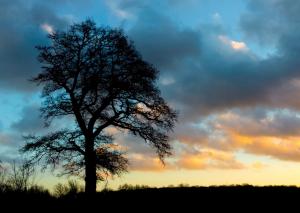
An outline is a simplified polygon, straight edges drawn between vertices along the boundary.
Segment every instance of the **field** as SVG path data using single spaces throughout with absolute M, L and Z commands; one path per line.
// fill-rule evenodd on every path
M 239 185 L 235 186 L 221 186 L 199 187 L 171 187 L 159 188 L 137 187 L 125 187 L 116 191 L 112 191 L 108 190 L 100 192 L 93 196 L 87 196 L 83 193 L 70 193 L 59 197 L 51 195 L 46 191 L 33 190 L 26 192 L 12 192 L 2 193 L 0 199 L 2 208 L 4 207 L 13 210 L 39 211 L 43 210 L 60 211 L 80 211 L 84 212 L 121 211 L 127 212 L 134 211 L 142 212 L 165 211 L 184 209 L 184 212 L 209 212 L 217 210 L 236 211 L 242 212 L 251 210 L 257 212 L 264 209 L 268 212 L 272 209 L 288 212 L 288 209 L 293 209 L 297 207 L 299 203 L 300 193 L 300 188 L 292 186 L 268 186 L 260 187 L 248 185 Z

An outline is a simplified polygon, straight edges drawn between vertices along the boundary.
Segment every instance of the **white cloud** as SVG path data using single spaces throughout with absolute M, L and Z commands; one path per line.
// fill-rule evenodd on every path
M 46 32 L 50 34 L 53 34 L 54 32 L 53 26 L 50 25 L 46 23 L 45 23 L 41 25 L 41 28 Z
M 167 86 L 175 83 L 175 79 L 172 77 L 164 77 L 162 78 L 161 79 L 161 84 Z
M 233 41 L 233 39 L 230 43 L 233 49 L 238 50 L 246 50 L 247 48 L 246 44 L 243 42 Z
M 233 49 L 237 51 L 247 51 L 248 49 L 247 45 L 245 45 L 247 44 L 241 41 L 237 41 L 229 39 L 228 37 L 223 35 L 219 35 L 218 38 L 222 43 L 229 46 Z
M 117 2 L 113 0 L 106 0 L 106 3 L 109 8 L 114 14 L 122 19 L 127 19 L 132 17 L 133 15 L 129 12 L 123 9 L 119 6 L 119 2 Z

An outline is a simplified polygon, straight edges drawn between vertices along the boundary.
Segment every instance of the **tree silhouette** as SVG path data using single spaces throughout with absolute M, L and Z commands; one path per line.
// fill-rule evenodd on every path
M 170 154 L 170 146 L 168 142 L 168 132 L 172 130 L 177 117 L 175 112 L 171 109 L 160 95 L 160 92 L 156 85 L 156 80 L 158 76 L 158 70 L 144 60 L 121 30 L 101 27 L 97 27 L 93 21 L 87 20 L 81 23 L 72 25 L 66 32 L 56 32 L 49 35 L 52 45 L 36 47 L 39 51 L 39 60 L 42 64 L 42 71 L 33 81 L 44 86 L 42 95 L 44 99 L 41 110 L 47 124 L 49 124 L 53 118 L 63 116 L 73 116 L 77 126 L 63 130 L 39 137 L 28 137 L 29 140 L 22 151 L 33 153 L 32 161 L 46 160 L 45 165 L 51 164 L 56 165 L 62 163 L 66 172 L 74 174 L 85 168 L 85 191 L 89 193 L 95 193 L 97 179 L 102 177 L 100 173 L 104 171 L 114 174 L 118 174 L 126 169 L 127 161 L 118 150 L 113 148 L 111 136 L 106 134 L 104 130 L 111 125 L 120 129 L 125 129 L 132 134 L 140 137 L 153 147 L 162 161 L 165 156 Z

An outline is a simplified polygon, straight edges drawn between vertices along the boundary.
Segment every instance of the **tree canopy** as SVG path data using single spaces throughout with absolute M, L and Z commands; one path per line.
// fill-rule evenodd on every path
M 75 126 L 68 126 L 64 129 L 41 136 L 30 136 L 22 151 L 34 153 L 32 160 L 54 165 L 62 164 L 67 173 L 75 174 L 85 168 L 86 192 L 92 192 L 96 191 L 96 180 L 101 178 L 101 172 L 105 171 L 112 174 L 118 174 L 126 170 L 128 162 L 121 151 L 113 144 L 113 136 L 106 133 L 105 129 L 111 126 L 121 129 L 125 129 L 134 135 L 140 137 L 147 143 L 155 149 L 160 159 L 170 154 L 171 147 L 168 141 L 168 132 L 173 129 L 177 116 L 175 111 L 171 109 L 162 97 L 156 83 L 159 72 L 153 65 L 145 61 L 135 48 L 133 42 L 126 37 L 122 30 L 105 27 L 97 27 L 93 21 L 87 20 L 81 23 L 72 25 L 65 31 L 57 31 L 48 35 L 52 43 L 48 46 L 38 46 L 39 54 L 38 58 L 43 67 L 41 73 L 32 80 L 43 87 L 42 96 L 44 100 L 41 107 L 42 114 L 47 124 L 51 124 L 52 119 L 59 117 L 66 116 L 74 118 Z

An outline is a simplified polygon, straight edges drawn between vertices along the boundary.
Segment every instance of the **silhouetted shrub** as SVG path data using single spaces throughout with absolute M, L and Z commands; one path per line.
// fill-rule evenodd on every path
M 124 185 L 120 185 L 118 189 L 119 190 L 124 190 L 122 191 L 131 190 L 136 190 L 143 189 L 147 189 L 152 188 L 146 185 L 137 185 L 123 184 Z
M 84 187 L 77 182 L 78 181 L 72 180 L 70 180 L 65 184 L 58 183 L 58 184 L 54 186 L 54 196 L 56 197 L 60 197 L 72 195 L 75 195 L 84 191 Z

